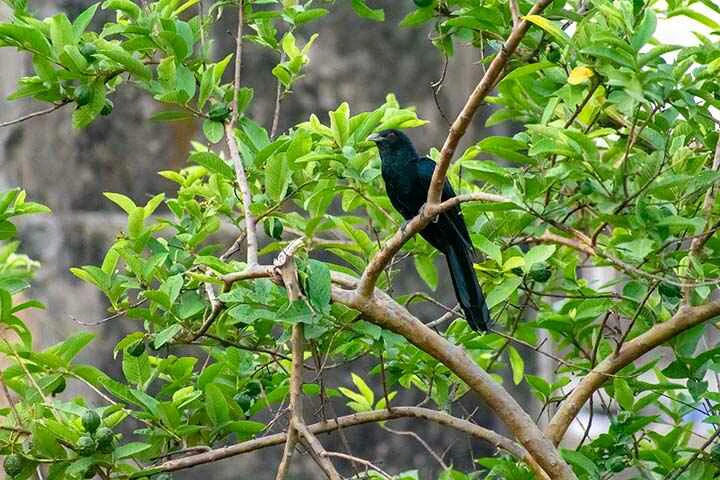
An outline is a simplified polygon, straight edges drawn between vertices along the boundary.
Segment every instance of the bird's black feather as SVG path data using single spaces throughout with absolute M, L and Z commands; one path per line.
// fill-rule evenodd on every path
M 436 220 L 426 226 L 419 234 L 446 256 L 456 296 L 469 324 L 473 329 L 486 331 L 491 318 L 473 268 L 472 256 L 473 249 L 470 237 L 460 209 L 457 205 L 440 214 Z M 409 138 L 403 133 L 397 130 L 386 130 L 371 137 L 377 144 L 380 152 L 382 164 L 381 170 L 388 197 L 394 207 L 405 219 L 409 220 L 417 215 L 426 201 L 431 181 L 436 164 L 433 160 L 418 155 Z M 440 198 L 444 201 L 456 196 L 450 184 L 446 179 Z

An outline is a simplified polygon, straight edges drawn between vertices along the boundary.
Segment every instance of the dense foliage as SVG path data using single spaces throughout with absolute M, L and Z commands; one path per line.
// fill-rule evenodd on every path
M 19 311 L 40 305 L 22 295 L 37 264 L 17 253 L 13 216 L 45 211 L 14 189 L 0 198 L 0 299 L 2 324 L 17 334 L 4 336 L 0 348 L 10 365 L 1 380 L 17 401 L 1 411 L 0 446 L 8 475 L 28 479 L 40 465 L 48 478 L 142 478 L 161 472 L 152 462 L 182 448 L 243 442 L 274 427 L 261 420 L 285 402 L 289 388 L 291 326 L 302 322 L 315 368 L 365 357 L 373 360 L 370 374 L 385 384 L 374 392 L 356 371 L 346 385 L 324 385 L 320 374 L 303 386 L 304 395 L 346 398 L 348 413 L 385 409 L 398 390 L 420 390 L 435 409 L 451 412 L 470 388 L 432 355 L 332 299 L 331 271 L 357 276 L 402 223 L 384 194 L 377 152 L 366 136 L 384 128 L 416 128 L 426 123 L 391 95 L 374 111 L 355 113 L 347 103 L 276 135 L 243 113 L 254 97 L 251 88 L 234 89 L 234 53 L 213 51 L 210 28 L 221 16 L 237 13 L 237 2 L 222 0 L 199 10 L 199 0 L 139 2 L 115 0 L 94 4 L 73 20 L 62 13 L 40 20 L 24 0 L 6 0 L 15 14 L 0 26 L 0 46 L 17 48 L 32 57 L 33 74 L 22 79 L 10 99 L 30 98 L 73 109 L 73 126 L 81 128 L 112 111 L 112 93 L 128 84 L 146 91 L 166 107 L 153 117 L 160 122 L 200 118 L 205 139 L 194 143 L 186 168 L 159 174 L 178 185 L 172 198 L 159 194 L 141 206 L 119 193 L 105 194 L 129 219 L 100 265 L 75 267 L 72 272 L 105 293 L 111 314 L 122 312 L 136 322 L 136 331 L 118 342 L 112 354 L 121 358 L 124 377 L 116 380 L 92 366 L 72 361 L 93 336 L 82 332 L 42 351 L 36 350 Z M 520 134 L 477 139 L 451 166 L 448 178 L 462 193 L 493 192 L 505 201 L 463 203 L 463 213 L 481 257 L 475 266 L 500 333 L 474 334 L 460 317 L 436 327 L 497 379 L 527 384 L 549 414 L 579 379 L 639 335 L 683 312 L 683 305 L 711 304 L 720 274 L 719 209 L 713 189 L 719 177 L 718 130 L 710 111 L 719 104 L 720 26 L 695 7 L 699 4 L 720 13 L 714 1 L 554 1 L 542 14 L 525 17 L 535 26 L 525 35 L 489 102 L 498 107 L 486 123 L 521 122 Z M 720 460 L 713 449 L 720 409 L 716 378 L 720 354 L 709 333 L 711 322 L 680 331 L 667 345 L 670 363 L 650 357 L 622 368 L 592 397 L 611 419 L 607 431 L 567 445 L 562 453 L 579 478 L 611 478 L 623 471 L 649 478 L 711 479 L 720 472 Z M 301 37 L 333 2 L 247 0 L 241 2 L 244 38 L 278 54 L 273 70 L 283 97 L 301 80 L 316 36 Z M 223 151 L 227 125 L 238 115 L 233 131 L 250 188 L 250 210 L 265 234 L 260 256 L 273 257 L 293 238 L 305 238 L 304 248 L 294 256 L 304 299 L 291 301 L 282 285 L 265 278 L 228 282 L 226 276 L 247 268 L 235 245 L 218 245 L 214 235 L 224 223 L 246 229 L 236 167 Z M 505 1 L 418 0 L 401 27 L 432 24 L 432 42 L 449 57 L 460 41 L 496 51 L 513 30 L 512 7 Z M 682 15 L 715 31 L 690 47 L 660 44 L 652 38 L 659 19 Z M 441 479 L 530 477 L 523 461 L 501 454 L 479 460 L 476 472 L 445 471 Z M 402 247 L 431 291 L 438 287 L 437 253 L 417 235 Z M 558 366 L 553 377 L 527 373 L 523 357 L 534 349 L 549 353 Z M 61 395 L 67 382 L 79 382 L 97 392 L 97 403 Z M 364 20 L 383 21 L 383 11 L 356 0 L 351 5 Z M 377 287 L 388 290 L 400 268 L 394 264 L 381 276 Z M 93 30 L 99 10 L 112 12 L 116 17 Z M 429 296 L 396 296 L 398 303 L 435 301 Z M 137 426 L 130 437 L 115 433 L 123 423 Z M 518 8 L 523 15 L 533 6 L 522 0 Z M 416 478 L 412 471 L 393 478 Z

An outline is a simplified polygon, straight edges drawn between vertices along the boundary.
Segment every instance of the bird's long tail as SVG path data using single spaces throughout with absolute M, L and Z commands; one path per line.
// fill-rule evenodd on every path
M 447 260 L 449 269 L 457 299 L 461 307 L 465 314 L 466 319 L 471 328 L 476 331 L 480 330 L 487 331 L 491 319 L 485 300 L 473 268 L 473 262 L 470 254 L 464 246 L 451 246 L 445 253 Z

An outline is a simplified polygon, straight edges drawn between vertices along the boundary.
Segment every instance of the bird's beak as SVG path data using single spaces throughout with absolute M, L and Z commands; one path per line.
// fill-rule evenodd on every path
M 370 141 L 377 142 L 378 142 L 384 139 L 383 138 L 380 134 L 376 133 L 371 133 L 373 134 L 369 135 L 367 139 Z

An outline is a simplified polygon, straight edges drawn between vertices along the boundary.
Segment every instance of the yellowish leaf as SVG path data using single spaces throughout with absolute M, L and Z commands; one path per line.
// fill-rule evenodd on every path
M 571 85 L 578 85 L 587 82 L 594 74 L 593 70 L 587 67 L 577 67 L 573 69 L 568 77 L 567 82 Z

